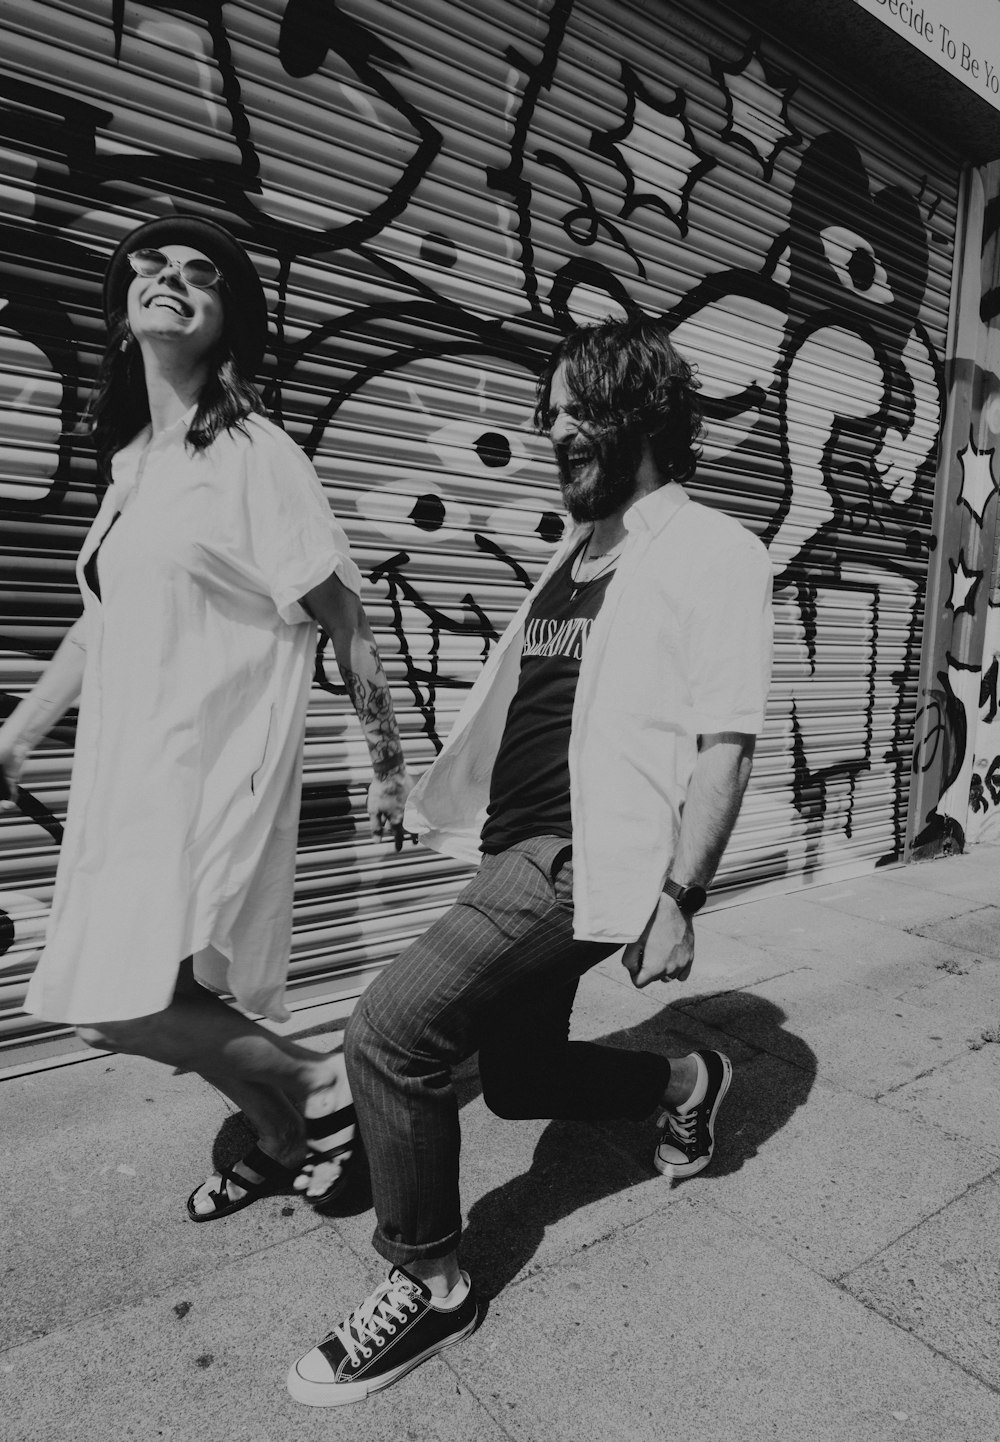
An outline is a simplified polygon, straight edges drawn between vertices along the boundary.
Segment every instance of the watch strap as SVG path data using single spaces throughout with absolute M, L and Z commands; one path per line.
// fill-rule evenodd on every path
M 662 887 L 663 892 L 674 900 L 683 914 L 690 916 L 698 912 L 705 903 L 707 896 L 706 889 L 698 885 L 683 886 L 667 876 Z

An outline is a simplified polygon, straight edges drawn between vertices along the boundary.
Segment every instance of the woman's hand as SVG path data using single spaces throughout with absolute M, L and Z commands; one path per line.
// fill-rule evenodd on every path
M 25 761 L 30 751 L 16 736 L 6 740 L 0 730 L 0 806 L 4 810 L 13 810 L 18 802 L 18 782 Z
M 384 775 L 375 777 L 370 786 L 367 797 L 367 809 L 373 834 L 381 840 L 387 826 L 391 829 L 396 852 L 401 851 L 406 834 L 403 825 L 403 816 L 407 797 L 413 785 L 405 766 L 403 763 Z M 414 845 L 417 838 L 413 836 Z
M 18 780 L 25 761 L 36 746 L 80 696 L 85 668 L 87 621 L 84 614 L 70 627 L 52 659 L 32 689 L 18 704 L 0 729 L 0 807 L 11 811 L 18 803 Z

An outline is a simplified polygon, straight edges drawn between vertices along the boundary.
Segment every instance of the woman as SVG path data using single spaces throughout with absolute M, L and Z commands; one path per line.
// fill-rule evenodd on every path
M 341 1059 L 278 1038 L 219 999 L 228 991 L 245 1010 L 287 1020 L 284 1006 L 305 717 L 318 623 L 326 630 L 368 742 L 374 770 L 367 808 L 378 835 L 388 822 L 399 846 L 407 779 L 385 674 L 358 596 L 361 578 L 310 464 L 286 434 L 265 419 L 252 381 L 266 342 L 266 306 L 261 283 L 246 253 L 222 227 L 196 217 L 174 216 L 143 224 L 118 245 L 103 286 L 109 342 L 89 410 L 101 465 L 111 482 L 77 564 L 85 608 L 38 683 L 0 730 L 0 764 L 9 797 L 27 753 L 78 697 L 80 711 L 68 813 L 46 946 L 26 998 L 29 1012 L 75 1025 L 84 1041 L 196 1071 L 236 1102 L 257 1131 L 257 1143 L 235 1167 L 213 1175 L 190 1195 L 187 1212 L 198 1222 L 224 1216 L 293 1181 L 316 1203 L 329 1202 L 349 1153 L 354 1121 Z

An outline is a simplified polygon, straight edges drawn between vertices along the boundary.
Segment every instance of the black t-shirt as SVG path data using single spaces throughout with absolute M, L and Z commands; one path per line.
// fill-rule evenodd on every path
M 480 840 L 483 852 L 495 853 L 531 836 L 545 835 L 572 838 L 568 751 L 574 698 L 582 655 L 614 568 L 581 585 L 573 582 L 571 571 L 581 550 L 577 550 L 551 577 L 532 603 L 526 621 L 518 688 L 511 703 L 492 775 L 489 808 Z
M 98 562 L 99 553 L 113 527 L 120 518 L 121 511 L 115 513 L 110 524 L 93 552 L 85 564 L 83 569 L 86 582 L 92 592 L 98 600 L 102 600 L 100 577 Z

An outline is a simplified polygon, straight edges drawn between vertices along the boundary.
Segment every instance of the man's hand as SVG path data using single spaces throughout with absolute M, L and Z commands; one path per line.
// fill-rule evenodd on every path
M 684 916 L 671 896 L 661 895 L 657 908 L 638 940 L 627 945 L 624 950 L 622 961 L 637 988 L 645 987 L 654 980 L 671 981 L 685 981 L 689 975 L 694 956 L 694 933 L 691 918 Z
M 735 822 L 751 771 L 755 737 L 739 732 L 722 732 L 698 736 L 698 754 L 688 787 L 677 843 L 670 863 L 673 876 L 709 886 Z M 644 987 L 654 980 L 687 980 L 694 957 L 694 933 L 690 918 L 684 916 L 672 898 L 661 894 L 657 908 L 638 940 L 626 946 L 622 960 L 636 987 Z
M 376 777 L 370 785 L 367 797 L 367 809 L 373 834 L 381 839 L 387 825 L 390 829 L 394 840 L 395 849 L 398 853 L 402 848 L 405 837 L 403 818 L 406 800 L 413 785 L 404 764 L 381 777 Z

